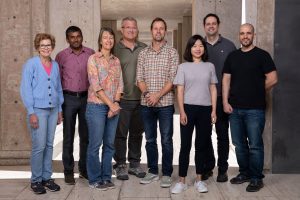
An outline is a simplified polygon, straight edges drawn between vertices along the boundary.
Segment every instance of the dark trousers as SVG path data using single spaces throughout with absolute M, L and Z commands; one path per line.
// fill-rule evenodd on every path
M 217 137 L 217 145 L 218 159 L 217 163 L 218 167 L 218 171 L 219 173 L 223 173 L 227 172 L 228 168 L 228 164 L 229 146 L 229 135 L 228 131 L 229 125 L 229 115 L 223 111 L 222 97 L 218 95 L 217 102 L 217 108 L 216 112 L 217 116 L 217 121 L 215 125 Z M 209 150 L 210 154 L 208 157 L 207 162 L 207 167 L 206 171 L 212 171 L 215 165 L 215 158 L 214 153 L 213 146 L 210 147 L 213 147 Z
M 157 120 L 159 123 L 159 128 L 161 137 L 162 157 L 162 176 L 171 176 L 173 171 L 173 121 L 174 107 L 172 104 L 171 106 L 159 107 L 152 107 L 142 106 L 142 117 L 144 125 L 145 131 L 146 142 L 147 162 L 149 170 L 148 172 L 154 174 L 158 174 L 158 160 L 157 135 Z
M 80 97 L 72 96 L 64 93 L 63 116 L 63 151 L 62 156 L 64 168 L 64 174 L 72 174 L 74 166 L 74 160 L 73 153 L 74 147 L 73 147 L 75 131 L 76 118 L 78 114 L 78 118 L 79 124 L 78 129 L 80 140 L 80 152 L 79 159 L 78 168 L 80 172 L 86 173 L 86 158 L 88 142 L 88 131 L 85 116 L 87 100 L 87 97 Z
M 120 105 L 121 109 L 120 114 L 115 140 L 115 151 L 114 158 L 117 165 L 124 164 L 126 163 L 127 141 L 128 141 L 128 160 L 130 164 L 130 167 L 137 167 L 140 165 L 141 151 L 141 147 L 144 129 L 141 114 L 141 108 L 140 101 L 133 101 L 121 99 Z
M 196 128 L 195 147 L 195 156 L 196 174 L 201 174 L 205 173 L 206 159 L 210 152 L 209 152 L 212 147 L 211 138 L 212 127 L 211 122 L 211 113 L 212 109 L 211 106 L 207 106 L 189 105 L 185 104 L 184 107 L 187 117 L 188 124 L 184 125 L 180 124 L 181 145 L 179 157 L 179 177 L 187 177 L 187 172 L 189 165 L 190 152 L 192 143 L 192 138 L 194 127 Z

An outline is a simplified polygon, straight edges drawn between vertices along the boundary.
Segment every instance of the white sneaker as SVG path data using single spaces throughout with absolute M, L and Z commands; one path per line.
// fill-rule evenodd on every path
M 176 185 L 172 188 L 171 193 L 174 194 L 178 194 L 186 190 L 187 190 L 188 187 L 187 184 L 181 183 L 183 182 L 180 182 L 176 183 Z
M 208 192 L 207 185 L 207 184 L 202 181 L 195 181 L 194 185 L 197 191 L 201 193 L 205 193 Z

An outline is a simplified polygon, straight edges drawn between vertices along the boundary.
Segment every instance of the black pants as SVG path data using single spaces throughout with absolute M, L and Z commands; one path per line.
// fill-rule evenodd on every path
M 219 173 L 223 173 L 227 172 L 228 168 L 228 164 L 229 146 L 229 136 L 228 132 L 229 124 L 229 115 L 223 111 L 222 97 L 218 95 L 217 104 L 217 121 L 215 125 L 216 129 L 217 139 L 217 145 L 218 159 L 217 163 L 218 167 L 218 171 Z M 212 171 L 215 165 L 215 160 L 213 146 L 210 147 L 213 147 L 209 150 L 210 154 L 207 161 L 208 165 L 207 166 L 206 171 Z
M 187 117 L 188 124 L 184 125 L 180 124 L 181 146 L 179 157 L 179 177 L 186 177 L 189 164 L 189 160 L 191 147 L 192 138 L 194 127 L 196 128 L 195 147 L 195 156 L 196 174 L 203 174 L 205 171 L 206 161 L 212 147 L 211 138 L 212 129 L 211 120 L 211 113 L 212 109 L 211 106 L 207 106 L 189 105 L 185 104 L 184 107 Z
M 128 143 L 128 160 L 130 164 L 130 167 L 138 167 L 140 163 L 141 153 L 141 147 L 143 135 L 144 130 L 143 123 L 140 111 L 141 107 L 140 105 L 140 101 L 133 101 L 125 100 L 121 99 L 120 105 L 121 109 L 120 114 L 115 140 L 115 153 L 114 158 L 117 164 L 118 165 L 126 163 L 127 141 Z M 128 135 L 129 132 L 129 137 Z
M 73 147 L 75 131 L 76 120 L 77 114 L 79 123 L 78 129 L 80 140 L 80 148 L 78 168 L 81 173 L 86 173 L 86 158 L 88 142 L 88 131 L 86 122 L 85 117 L 86 106 L 87 102 L 87 96 L 82 97 L 78 97 L 66 94 L 64 94 L 63 115 L 63 152 L 62 156 L 64 168 L 64 174 L 72 174 L 74 166 L 74 160 L 73 153 L 74 147 Z

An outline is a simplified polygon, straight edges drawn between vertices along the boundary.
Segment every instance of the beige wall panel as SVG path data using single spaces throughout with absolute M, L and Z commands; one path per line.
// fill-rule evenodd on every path
M 1 58 L 0 62 L 1 74 L 1 105 L 0 154 L 0 158 L 2 158 L 6 151 L 30 150 L 30 135 L 28 134 L 25 122 L 25 110 L 21 102 L 19 94 L 19 85 L 21 77 L 22 66 L 28 58 L 32 56 L 31 47 L 32 49 L 31 18 L 31 0 L 19 0 L 16 4 L 16 1 L 2 0 L 0 4 L 1 10 L 0 14 L 1 18 L 0 40 L 1 46 Z
M 182 31 L 182 62 L 184 61 L 183 57 L 188 39 L 192 36 L 192 17 L 190 16 L 183 16 Z
M 235 45 L 239 46 L 238 37 L 238 29 L 241 23 L 242 13 L 242 0 L 193 0 L 193 8 L 192 12 L 193 20 L 193 34 L 197 33 L 205 37 L 205 33 L 203 27 L 203 18 L 209 13 L 214 13 L 218 15 L 220 19 L 221 23 L 220 28 L 220 33 L 225 37 L 233 41 Z
M 49 31 L 55 36 L 57 41 L 57 45 L 53 53 L 53 57 L 61 50 L 69 46 L 65 40 L 65 31 L 68 26 L 75 25 L 81 28 L 83 33 L 84 41 L 84 45 L 93 49 L 97 50 L 97 40 L 101 24 L 100 17 L 100 0 L 83 0 L 50 0 L 49 3 Z
M 220 33 L 225 37 L 229 39 L 234 42 L 237 47 L 240 45 L 238 38 L 239 28 L 241 24 L 242 14 L 242 0 L 217 0 L 216 3 L 216 13 L 219 17 L 221 22 L 220 27 Z
M 215 13 L 215 7 L 216 5 L 215 0 L 193 0 L 192 5 L 192 24 L 193 22 L 192 28 L 192 32 L 193 34 L 197 34 L 204 35 L 203 22 L 203 18 L 209 13 Z
M 179 56 L 179 63 L 183 62 L 182 61 L 182 23 L 178 23 L 177 38 L 177 49 Z
M 274 17 L 275 11 L 275 0 L 258 0 L 257 5 L 256 38 L 256 42 L 257 46 L 269 52 L 273 57 L 274 49 L 274 31 L 275 15 Z M 265 152 L 265 159 L 264 168 L 272 170 L 272 94 L 268 92 L 267 99 L 268 105 L 267 103 L 266 121 L 264 134 Z

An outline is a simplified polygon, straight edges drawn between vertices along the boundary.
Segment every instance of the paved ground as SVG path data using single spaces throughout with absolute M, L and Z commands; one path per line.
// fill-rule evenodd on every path
M 63 169 L 61 160 L 62 132 L 62 127 L 58 126 L 55 142 L 53 169 L 54 172 L 53 177 L 56 181 L 61 186 L 62 190 L 54 193 L 48 192 L 44 195 L 36 195 L 31 192 L 29 183 L 30 173 L 30 166 L 0 166 L 0 200 L 56 200 L 91 200 L 95 199 L 110 200 L 176 200 L 194 200 L 198 199 L 221 200 L 296 200 L 300 200 L 300 175 L 267 174 L 264 180 L 265 186 L 262 190 L 256 193 L 249 193 L 245 191 L 247 184 L 235 185 L 228 183 L 218 183 L 215 181 L 217 172 L 215 168 L 214 176 L 207 181 L 209 192 L 204 194 L 197 193 L 193 186 L 195 171 L 194 163 L 193 159 L 195 151 L 191 150 L 191 162 L 187 179 L 189 187 L 184 193 L 177 195 L 171 195 L 169 189 L 160 188 L 159 181 L 148 185 L 141 185 L 138 178 L 131 176 L 129 181 L 121 181 L 117 180 L 113 176 L 113 181 L 116 185 L 115 189 L 107 191 L 99 191 L 89 188 L 87 180 L 78 178 L 78 174 L 76 172 L 76 184 L 73 186 L 65 185 L 63 179 Z M 178 157 L 180 145 L 179 134 L 179 126 L 178 115 L 175 115 L 174 122 L 174 169 L 173 178 L 175 184 L 177 180 L 178 168 Z M 230 168 L 228 172 L 230 177 L 235 176 L 238 172 L 234 151 L 231 145 L 230 150 L 229 162 Z M 146 168 L 146 155 L 143 143 L 142 163 L 144 168 Z M 78 160 L 78 138 L 76 138 L 74 155 L 76 160 Z M 216 143 L 216 136 L 213 134 L 214 147 Z

